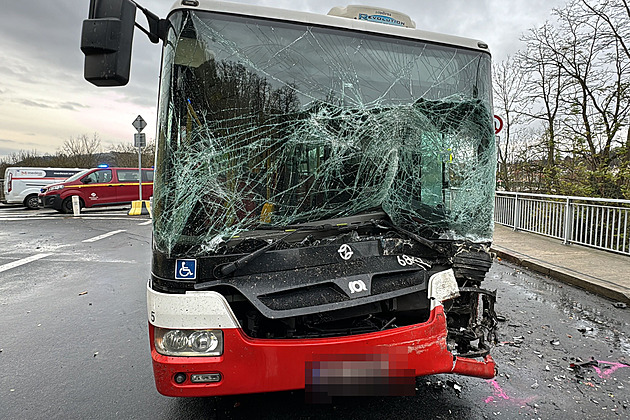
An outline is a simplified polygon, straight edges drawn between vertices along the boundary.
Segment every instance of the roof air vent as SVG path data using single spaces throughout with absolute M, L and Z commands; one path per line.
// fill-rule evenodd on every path
M 328 15 L 366 21 L 386 24 L 403 27 L 412 28 L 416 27 L 415 22 L 407 15 L 403 13 L 388 9 L 369 6 L 357 5 L 350 5 L 345 7 L 333 7 L 328 13 Z

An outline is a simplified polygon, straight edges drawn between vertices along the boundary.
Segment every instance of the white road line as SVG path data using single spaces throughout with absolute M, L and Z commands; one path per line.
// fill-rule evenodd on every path
M 41 253 L 43 254 L 38 254 L 28 257 L 9 263 L 0 266 L 0 273 L 16 267 L 35 261 L 46 257 L 52 255 L 51 253 Z
M 140 223 L 137 224 L 139 225 L 148 225 L 152 223 L 152 220 L 148 220 L 148 221 Z
M 40 220 L 57 220 L 61 219 L 66 220 L 79 220 L 77 219 L 86 220 L 130 220 L 130 217 L 94 217 L 96 216 L 84 217 L 80 216 L 74 217 L 52 217 L 54 216 L 48 217 L 31 217 L 27 218 L 7 217 L 0 217 L 0 221 L 22 221 L 29 220 L 27 221 Z
M 109 232 L 92 238 L 81 241 L 84 243 L 89 243 L 97 241 L 122 232 L 124 232 L 127 230 L 118 230 L 110 232 Z

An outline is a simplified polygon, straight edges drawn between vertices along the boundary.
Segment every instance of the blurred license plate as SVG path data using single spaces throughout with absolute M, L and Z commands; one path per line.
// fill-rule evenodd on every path
M 324 357 L 325 360 L 317 360 L 306 363 L 305 376 L 305 387 L 307 394 L 311 394 L 313 400 L 335 396 L 408 396 L 415 395 L 415 370 L 406 368 L 406 360 L 391 360 L 389 355 L 378 354 L 376 355 L 349 355 Z

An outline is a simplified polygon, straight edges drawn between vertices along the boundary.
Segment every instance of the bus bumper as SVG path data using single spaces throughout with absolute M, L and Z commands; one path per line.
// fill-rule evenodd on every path
M 253 339 L 245 336 L 240 328 L 222 329 L 224 340 L 224 353 L 217 357 L 175 357 L 162 355 L 156 351 L 153 325 L 149 322 L 149 330 L 154 373 L 157 390 L 164 395 L 178 397 L 195 397 L 255 393 L 300 389 L 332 395 L 415 395 L 415 377 L 443 373 L 452 373 L 489 379 L 495 376 L 495 363 L 489 354 L 483 361 L 455 356 L 447 349 L 446 338 L 447 334 L 445 313 L 441 304 L 432 308 L 428 322 L 373 333 L 342 337 L 315 339 Z M 190 376 L 204 374 L 217 382 L 193 383 Z

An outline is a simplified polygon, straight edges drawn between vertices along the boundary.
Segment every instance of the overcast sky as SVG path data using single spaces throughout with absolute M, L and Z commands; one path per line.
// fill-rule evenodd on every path
M 79 49 L 82 20 L 86 18 L 89 0 L 48 0 L 44 1 L 22 0 L 0 0 L 0 157 L 21 150 L 36 151 L 41 154 L 54 152 L 71 136 L 98 133 L 105 146 L 113 143 L 126 142 L 132 143 L 135 130 L 131 125 L 137 115 L 142 115 L 149 125 L 145 130 L 149 139 L 154 138 L 160 54 L 160 46 L 151 44 L 143 33 L 135 31 L 131 78 L 128 86 L 115 88 L 98 88 L 83 80 L 83 56 Z M 333 6 L 361 3 L 373 4 L 400 11 L 409 15 L 420 29 L 479 39 L 488 43 L 494 59 L 499 61 L 521 48 L 519 37 L 530 28 L 541 24 L 550 17 L 551 8 L 563 5 L 566 0 L 374 0 L 345 3 L 338 0 L 234 0 L 241 3 L 256 4 L 325 14 Z M 174 0 L 136 0 L 160 17 L 165 17 Z M 138 12 L 137 22 L 144 24 L 144 17 Z

